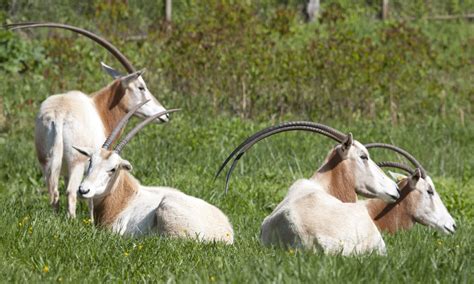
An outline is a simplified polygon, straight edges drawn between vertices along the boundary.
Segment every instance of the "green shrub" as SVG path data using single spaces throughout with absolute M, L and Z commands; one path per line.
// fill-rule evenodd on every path
M 250 1 L 215 0 L 209 1 L 178 1 L 174 7 L 174 21 L 171 31 L 163 26 L 162 6 L 145 0 L 132 3 L 93 1 L 81 4 L 67 3 L 58 6 L 58 12 L 49 11 L 60 19 L 74 8 L 80 11 L 67 22 L 86 27 L 103 35 L 118 46 L 139 67 L 148 67 L 146 79 L 153 92 L 167 104 L 217 113 L 237 114 L 242 117 L 263 119 L 293 116 L 318 120 L 334 118 L 347 122 L 356 119 L 381 119 L 395 124 L 413 120 L 428 120 L 432 117 L 448 118 L 455 121 L 472 119 L 473 99 L 470 74 L 474 51 L 471 42 L 474 37 L 468 22 L 391 21 L 383 22 L 377 19 L 379 3 L 374 1 L 324 1 L 319 23 L 304 24 L 301 15 L 302 1 L 263 1 L 257 4 Z M 118 66 L 102 49 L 71 33 L 34 30 L 31 41 L 5 33 L 10 39 L 9 64 L 10 72 L 22 71 L 23 57 L 36 58 L 39 51 L 48 60 L 44 74 L 51 78 L 52 90 L 82 89 L 88 92 L 95 91 L 109 81 L 99 68 L 99 60 Z M 422 14 L 455 12 L 465 2 L 453 1 L 445 5 L 404 4 L 394 1 L 392 10 L 404 12 L 408 6 Z M 40 4 L 24 3 L 20 0 L 21 15 L 29 17 L 36 14 L 27 8 L 39 8 Z M 145 34 L 146 40 L 130 40 L 130 36 Z M 23 75 L 38 74 L 38 70 L 31 69 Z M 42 11 L 38 16 L 47 17 Z

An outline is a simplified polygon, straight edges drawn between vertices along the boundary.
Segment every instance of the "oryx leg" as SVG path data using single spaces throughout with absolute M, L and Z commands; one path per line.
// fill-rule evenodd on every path
M 69 172 L 67 190 L 66 190 L 68 198 L 68 213 L 69 217 L 75 218 L 76 216 L 77 191 L 82 179 L 84 170 L 84 163 L 75 163 L 70 167 Z

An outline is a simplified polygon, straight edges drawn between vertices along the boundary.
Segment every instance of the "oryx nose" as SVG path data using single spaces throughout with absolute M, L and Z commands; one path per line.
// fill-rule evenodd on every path
M 78 192 L 80 195 L 84 195 L 86 194 L 91 190 L 89 189 L 83 189 L 85 188 L 81 185 L 80 187 L 79 185 Z
M 163 115 L 158 118 L 162 123 L 168 122 L 170 119 L 170 115 L 171 114 L 167 113 Z

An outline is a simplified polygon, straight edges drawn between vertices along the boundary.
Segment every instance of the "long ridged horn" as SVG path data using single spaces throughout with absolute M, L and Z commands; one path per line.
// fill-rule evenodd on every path
M 245 151 L 257 142 L 267 137 L 280 132 L 300 130 L 317 129 L 324 131 L 325 135 L 341 143 L 345 136 L 343 133 L 328 126 L 316 123 L 311 122 L 299 121 L 294 122 L 288 122 L 266 128 L 261 130 L 249 137 L 232 151 L 222 164 L 216 173 L 215 178 L 220 174 L 223 169 L 232 158 L 245 147 L 251 145 L 244 150 Z
M 135 135 L 148 124 L 157 118 L 163 116 L 163 115 L 179 111 L 182 109 L 171 109 L 161 112 L 157 113 L 149 117 L 138 124 L 130 131 L 120 143 L 115 146 L 114 151 L 119 154 Z
M 404 164 L 396 162 L 385 161 L 383 162 L 378 162 L 377 165 L 382 168 L 383 167 L 388 167 L 400 169 L 405 171 L 410 174 L 413 174 L 414 172 L 415 171 L 408 166 Z
M 261 130 L 248 138 L 235 149 L 231 153 L 220 166 L 215 176 L 215 179 L 220 174 L 230 160 L 236 155 L 229 170 L 226 175 L 226 192 L 228 191 L 228 187 L 230 176 L 238 161 L 248 149 L 258 142 L 270 136 L 280 133 L 290 131 L 307 131 L 324 135 L 340 143 L 345 139 L 346 135 L 339 131 L 323 124 L 301 121 L 295 122 L 287 122 Z
M 111 133 L 107 138 L 102 147 L 103 148 L 107 150 L 109 150 L 109 149 L 111 145 L 117 137 L 122 129 L 123 129 L 128 122 L 131 117 L 139 108 L 151 100 L 146 100 L 141 103 L 140 103 L 135 106 L 122 118 L 111 132 Z
M 416 160 L 416 158 L 408 152 L 400 147 L 389 144 L 381 143 L 371 143 L 364 145 L 367 149 L 374 148 L 382 148 L 389 149 L 398 153 L 402 155 L 412 163 L 415 167 L 420 169 L 421 175 L 422 178 L 426 178 L 426 172 L 421 163 Z
M 29 22 L 25 23 L 8 24 L 4 26 L 4 27 L 10 30 L 15 30 L 29 28 L 36 28 L 43 27 L 64 29 L 72 31 L 80 34 L 85 36 L 94 41 L 100 45 L 108 50 L 113 56 L 119 60 L 119 61 L 127 71 L 128 73 L 132 73 L 136 71 L 136 70 L 129 60 L 113 45 L 108 41 L 101 37 L 87 30 L 69 25 L 56 23 L 36 23 Z

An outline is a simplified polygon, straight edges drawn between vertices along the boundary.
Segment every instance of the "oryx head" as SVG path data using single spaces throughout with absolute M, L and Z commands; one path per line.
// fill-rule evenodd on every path
M 88 198 L 100 198 L 109 193 L 119 172 L 124 170 L 131 171 L 132 169 L 130 162 L 121 158 L 120 153 L 130 140 L 142 129 L 148 124 L 155 120 L 162 115 L 178 111 L 178 109 L 174 109 L 161 112 L 151 116 L 141 122 L 130 131 L 121 142 L 117 144 L 113 150 L 110 149 L 112 143 L 126 124 L 132 115 L 141 107 L 149 101 L 146 101 L 135 106 L 118 124 L 113 130 L 110 135 L 106 140 L 101 148 L 97 149 L 77 146 L 72 147 L 89 158 L 89 164 L 82 182 L 78 189 L 78 193 L 81 197 Z
M 151 93 L 147 87 L 142 75 L 145 73 L 145 69 L 133 72 L 129 74 L 123 75 L 116 70 L 102 62 L 101 63 L 102 67 L 110 76 L 119 81 L 121 86 L 125 90 L 124 94 L 119 103 L 128 111 L 131 107 L 142 101 L 149 100 L 149 103 L 146 104 L 135 113 L 136 116 L 143 118 L 149 117 L 159 112 L 162 112 L 166 110 L 162 105 Z M 169 121 L 169 114 L 165 114 L 154 121 L 157 123 Z
M 371 158 L 367 149 L 360 142 L 353 140 L 352 135 L 349 133 L 341 144 L 337 145 L 329 155 L 325 164 L 321 167 L 320 171 L 325 169 L 337 171 L 337 167 L 344 167 L 344 171 L 339 170 L 337 174 L 346 176 L 354 182 L 355 189 L 358 194 L 370 198 L 380 198 L 387 202 L 393 202 L 398 199 L 399 195 L 398 187 L 376 164 Z M 340 179 L 345 177 L 336 177 Z
M 407 202 L 406 206 L 416 221 L 422 224 L 436 229 L 447 234 L 453 234 L 456 229 L 456 224 L 453 218 L 449 213 L 436 190 L 434 184 L 429 176 L 422 177 L 422 172 L 418 167 L 415 171 L 404 168 L 405 171 L 409 172 L 408 176 L 402 174 L 390 172 L 393 178 L 398 181 L 398 183 L 401 189 L 401 199 L 397 202 Z M 398 166 L 398 163 L 388 162 L 381 162 L 381 166 L 402 168 Z
M 84 198 L 100 198 L 108 194 L 114 183 L 114 177 L 116 177 L 121 170 L 130 171 L 132 170 L 132 165 L 128 161 L 121 158 L 119 153 L 101 148 L 97 149 L 85 147 L 72 146 L 79 152 L 89 158 L 89 164 L 83 180 L 78 189 L 79 195 Z

